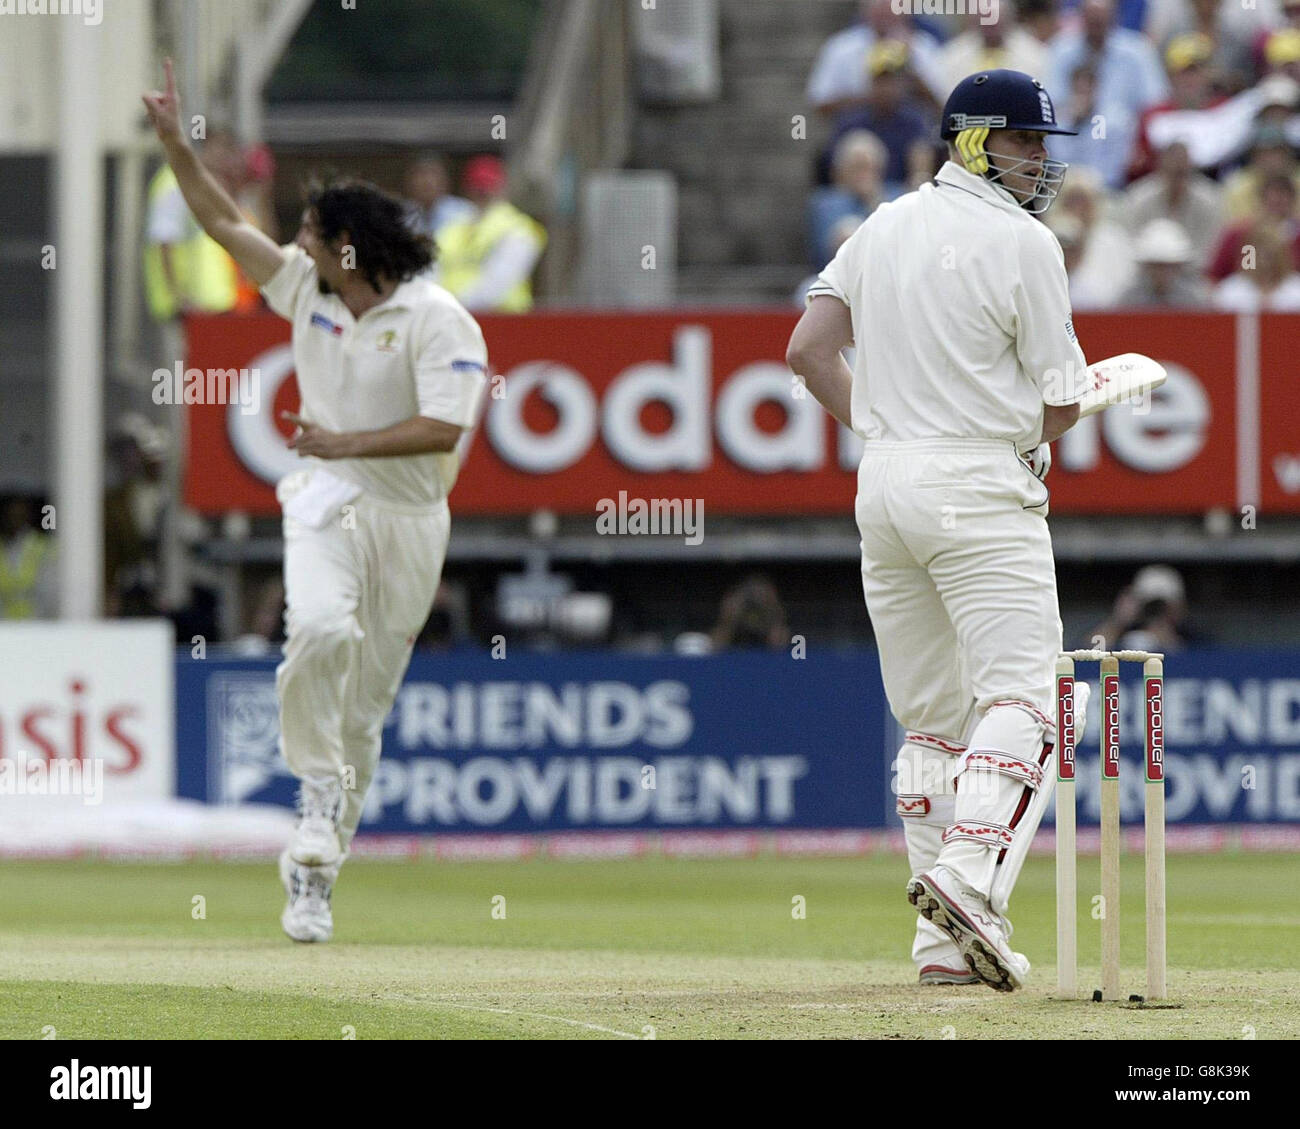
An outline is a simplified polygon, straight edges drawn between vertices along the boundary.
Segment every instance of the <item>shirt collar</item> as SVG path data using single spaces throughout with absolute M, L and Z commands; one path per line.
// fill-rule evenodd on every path
M 983 198 L 993 204 L 1027 216 L 1010 192 L 982 176 L 971 173 L 955 162 L 949 159 L 941 168 L 933 180 L 968 191 Z
M 398 284 L 386 299 L 381 303 L 367 310 L 363 317 L 372 313 L 385 312 L 398 309 L 410 309 L 414 305 L 413 294 L 417 279 L 414 277 Z

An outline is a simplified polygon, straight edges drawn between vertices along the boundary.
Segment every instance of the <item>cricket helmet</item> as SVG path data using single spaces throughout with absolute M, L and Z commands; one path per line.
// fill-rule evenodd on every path
M 953 90 L 944 105 L 941 138 L 952 141 L 962 130 L 973 127 L 985 127 L 991 129 L 1028 130 L 1075 136 L 1077 131 L 1060 126 L 1057 122 L 1052 100 L 1041 82 L 1022 72 L 1005 69 L 994 69 L 975 73 L 965 78 Z
M 1032 163 L 1024 161 L 1000 171 L 988 162 L 984 142 L 990 130 L 1031 130 L 1037 132 L 1075 136 L 1077 131 L 1058 124 L 1052 101 L 1042 82 L 1022 72 L 1006 69 L 979 71 L 965 78 L 953 89 L 944 106 L 941 127 L 941 139 L 953 142 L 967 170 L 997 183 L 1008 173 L 1018 173 L 1020 165 Z M 1033 214 L 1042 214 L 1057 195 L 1068 164 L 1045 158 L 1036 189 L 1020 206 Z M 991 154 L 1011 160 L 1009 154 Z

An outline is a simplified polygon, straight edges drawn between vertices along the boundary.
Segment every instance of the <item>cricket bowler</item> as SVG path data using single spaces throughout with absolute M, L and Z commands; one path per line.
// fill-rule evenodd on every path
M 433 261 L 432 243 L 408 229 L 402 202 L 363 182 L 337 182 L 311 192 L 295 243 L 280 247 L 245 220 L 236 205 L 199 162 L 183 134 L 171 60 L 166 61 L 166 90 L 142 96 L 184 196 L 197 221 L 260 287 L 271 309 L 293 323 L 292 346 L 302 406 L 287 417 L 298 426 L 291 444 L 304 464 L 276 488 L 283 512 L 287 639 L 276 677 L 283 755 L 301 785 L 296 835 L 279 860 L 288 899 L 280 924 L 296 942 L 328 941 L 333 933 L 330 895 L 357 828 L 380 753 L 382 729 L 438 588 L 449 537 L 448 497 L 458 470 L 457 440 L 475 421 L 486 385 L 486 346 L 477 322 L 449 293 L 419 274 Z
M 876 636 L 887 698 L 906 737 L 897 757 L 897 798 L 912 874 L 906 895 L 919 914 L 912 954 L 922 984 L 983 982 L 1003 992 L 1023 986 L 1030 962 L 1011 948 L 1007 904 L 1055 782 L 1054 666 L 1062 641 L 1048 513 L 1049 443 L 1072 427 L 1087 387 L 1085 358 L 1074 333 L 1063 255 L 1057 239 L 1039 219 L 1059 191 L 1066 165 L 1046 157 L 1045 135 L 1064 133 L 1041 81 L 1001 68 L 972 74 L 955 87 L 944 106 L 941 129 L 950 157 L 931 182 L 877 209 L 844 245 L 813 285 L 786 360 L 826 409 L 865 439 L 856 500 L 865 598 Z M 856 343 L 854 367 L 850 370 L 840 351 Z

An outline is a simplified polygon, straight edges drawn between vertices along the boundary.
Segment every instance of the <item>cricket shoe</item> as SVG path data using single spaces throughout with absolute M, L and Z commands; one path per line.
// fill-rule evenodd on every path
M 930 964 L 921 968 L 918 975 L 918 983 L 922 986 L 955 985 L 970 985 L 982 982 L 977 975 L 964 966 L 957 968 L 934 964 Z
M 948 933 L 961 952 L 970 970 L 982 981 L 996 990 L 1009 992 L 1022 987 L 1031 966 L 1024 955 L 1011 951 L 1004 921 L 991 907 L 987 898 L 965 884 L 945 866 L 937 865 L 929 871 L 909 881 L 907 888 L 908 900 L 928 921 Z
M 307 866 L 328 866 L 338 862 L 342 854 L 338 833 L 338 827 L 342 804 L 342 791 L 340 781 L 335 777 L 314 777 L 301 779 L 299 794 L 299 817 L 295 836 L 289 851 L 292 861 Z
M 290 851 L 287 847 L 280 857 L 280 874 L 288 899 L 281 917 L 282 929 L 292 939 L 299 942 L 325 942 L 331 939 L 333 930 L 332 915 L 330 903 L 333 881 L 338 869 L 334 867 L 310 867 L 295 863 L 290 856 Z

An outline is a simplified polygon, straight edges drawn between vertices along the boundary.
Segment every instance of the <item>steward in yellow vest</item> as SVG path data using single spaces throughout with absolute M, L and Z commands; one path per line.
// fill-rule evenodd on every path
M 436 280 L 470 310 L 518 313 L 529 311 L 534 305 L 530 277 L 547 241 L 546 228 L 505 200 L 505 171 L 498 157 L 482 156 L 469 161 L 463 179 L 463 192 L 477 206 L 474 216 L 448 224 L 437 233 Z
M 51 614 L 54 609 L 41 606 L 51 580 L 46 571 L 53 561 L 54 553 L 52 540 L 49 536 L 26 526 L 26 504 L 15 499 L 6 506 L 0 530 L 0 620 L 24 620 Z
M 185 205 L 174 174 L 165 164 L 152 179 L 148 189 L 148 242 L 144 252 L 144 268 L 146 295 L 151 315 L 161 322 L 179 315 L 182 306 L 208 312 L 225 312 L 235 307 L 238 295 L 237 266 L 227 252 L 201 229 Z M 168 248 L 171 273 L 170 284 L 163 264 L 163 246 Z

